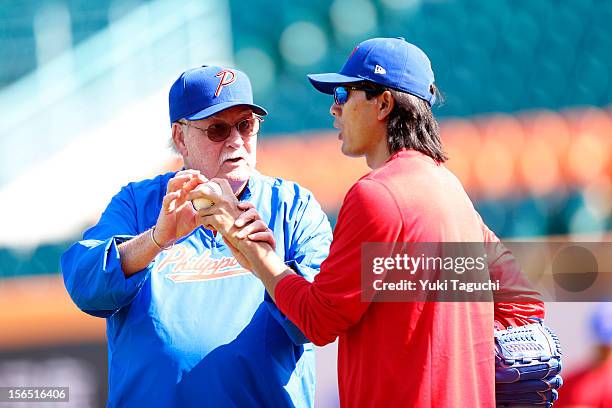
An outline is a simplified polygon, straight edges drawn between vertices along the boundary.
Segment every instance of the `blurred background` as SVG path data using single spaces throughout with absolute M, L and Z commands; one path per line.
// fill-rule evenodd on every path
M 186 0 L 0 0 L 0 385 L 70 386 L 71 407 L 103 406 L 106 398 L 106 354 L 104 321 L 80 313 L 67 296 L 59 272 L 59 256 L 96 220 L 112 196 L 126 183 L 181 167 L 167 146 L 170 135 L 166 92 L 183 70 L 203 64 L 225 64 L 243 69 L 252 80 L 256 102 L 270 110 L 259 139 L 258 166 L 263 173 L 294 180 L 313 191 L 333 222 L 348 186 L 368 171 L 364 160 L 342 157 L 329 113 L 331 97 L 314 92 L 304 75 L 308 73 L 338 71 L 356 44 L 374 36 L 403 37 L 427 52 L 446 102 L 433 110 L 441 124 L 443 141 L 450 158 L 447 166 L 460 178 L 486 223 L 502 238 L 528 240 L 610 241 L 612 226 L 612 2 L 601 0 L 300 0 L 290 1 Z M 589 329 L 591 316 L 601 303 L 548 303 L 547 322 L 558 332 L 565 347 L 565 373 L 579 372 L 603 341 Z M 318 350 L 317 407 L 337 406 L 335 344 Z

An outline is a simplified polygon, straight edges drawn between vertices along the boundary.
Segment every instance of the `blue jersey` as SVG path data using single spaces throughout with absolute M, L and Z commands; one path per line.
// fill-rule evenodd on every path
M 298 329 L 278 311 L 259 280 L 239 265 L 219 235 L 200 227 L 174 245 L 171 249 L 161 252 L 147 268 L 126 279 L 122 271 L 117 246 L 122 242 L 151 228 L 156 222 L 168 181 L 175 173 L 169 173 L 150 180 L 127 184 L 112 200 L 95 226 L 85 232 L 83 240 L 72 245 L 62 257 L 61 264 L 65 285 L 77 306 L 89 314 L 107 319 L 109 374 L 108 406 L 207 407 L 295 406 L 308 407 L 313 405 L 315 380 L 313 347 Z M 312 281 L 321 263 L 326 258 L 331 240 L 331 230 L 328 219 L 310 192 L 294 183 L 257 174 L 252 176 L 240 198 L 252 202 L 274 233 L 278 254 L 292 267 Z

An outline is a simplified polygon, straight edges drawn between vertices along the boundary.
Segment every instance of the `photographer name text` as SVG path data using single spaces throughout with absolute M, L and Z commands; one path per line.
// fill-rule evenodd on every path
M 455 279 L 437 280 L 420 279 L 415 281 L 405 279 L 395 282 L 386 282 L 379 279 L 373 281 L 373 288 L 377 291 L 442 291 L 464 292 L 468 293 L 479 292 L 499 291 L 500 287 L 500 280 L 480 282 L 464 282 Z

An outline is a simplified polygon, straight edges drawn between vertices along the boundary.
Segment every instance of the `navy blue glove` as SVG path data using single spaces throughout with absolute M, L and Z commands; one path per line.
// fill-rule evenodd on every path
M 558 396 L 557 390 L 563 383 L 562 378 L 558 375 L 562 368 L 560 343 L 555 333 L 549 328 L 543 325 L 541 319 L 534 319 L 538 322 L 518 327 L 509 327 L 508 329 L 495 332 L 496 365 L 496 402 L 498 407 L 551 407 Z

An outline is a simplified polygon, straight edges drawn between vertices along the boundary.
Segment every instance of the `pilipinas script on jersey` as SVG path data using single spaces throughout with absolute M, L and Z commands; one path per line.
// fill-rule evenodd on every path
M 176 283 L 181 283 L 201 281 L 219 279 L 238 275 L 249 274 L 249 271 L 241 267 L 237 260 L 232 256 L 213 257 L 210 248 L 199 254 L 195 248 L 191 248 L 181 245 L 175 245 L 167 254 L 164 258 L 160 260 L 156 267 L 156 271 L 164 271 L 166 278 Z

